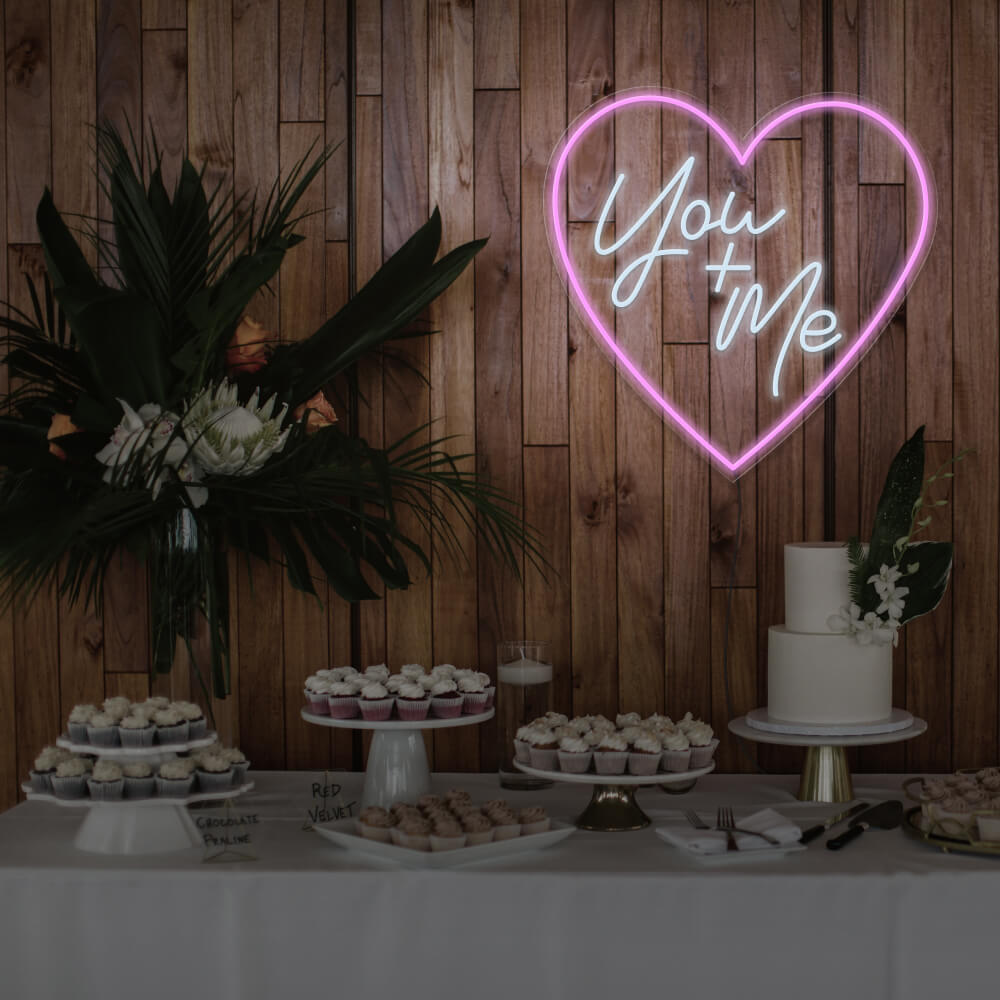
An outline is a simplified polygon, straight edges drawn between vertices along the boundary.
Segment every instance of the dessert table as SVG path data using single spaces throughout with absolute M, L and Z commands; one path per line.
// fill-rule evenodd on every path
M 104 997 L 123 988 L 147 1000 L 192 996 L 248 1000 L 315 994 L 360 997 L 597 998 L 651 993 L 704 998 L 933 998 L 996 995 L 996 943 L 1000 938 L 1000 858 L 942 853 L 898 831 L 868 832 L 841 852 L 828 851 L 822 838 L 797 853 L 709 868 L 659 840 L 655 826 L 689 807 L 712 819 L 719 804 L 732 805 L 738 815 L 769 805 L 806 828 L 841 807 L 796 801 L 796 776 L 707 775 L 685 796 L 646 789 L 642 806 L 654 821 L 648 829 L 623 833 L 577 831 L 554 847 L 444 871 L 401 868 L 340 849 L 303 827 L 316 805 L 347 810 L 361 798 L 362 774 L 251 772 L 257 790 L 229 807 L 192 810 L 196 822 L 216 843 L 168 855 L 113 857 L 81 853 L 71 846 L 79 815 L 43 802 L 25 802 L 0 816 L 0 996 L 13 998 Z M 539 792 L 502 792 L 494 775 L 433 775 L 433 790 L 466 787 L 476 801 L 502 796 L 519 805 L 543 804 L 555 819 L 570 820 L 585 806 L 589 790 L 566 784 Z M 854 792 L 869 801 L 900 796 L 903 776 L 858 775 Z M 230 833 L 243 861 L 205 863 Z M 329 777 L 343 786 L 337 800 L 314 797 Z

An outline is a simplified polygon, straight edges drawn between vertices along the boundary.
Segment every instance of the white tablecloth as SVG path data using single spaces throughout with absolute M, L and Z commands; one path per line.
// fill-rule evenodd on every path
M 71 846 L 80 813 L 44 803 L 27 802 L 0 816 L 0 997 L 11 1000 L 84 998 L 269 1000 L 311 995 L 376 998 L 397 996 L 518 1000 L 647 996 L 683 998 L 914 998 L 993 997 L 1000 993 L 1000 859 L 940 853 L 897 832 L 870 832 L 838 853 L 826 850 L 821 838 L 800 854 L 721 868 L 705 868 L 660 841 L 651 830 L 607 835 L 580 831 L 553 848 L 479 866 L 430 872 L 371 863 L 303 830 L 316 774 L 251 772 L 259 791 L 235 804 L 236 815 L 256 813 L 261 821 L 249 828 L 255 861 L 204 865 L 202 852 L 127 858 L 82 854 Z M 738 814 L 768 804 L 806 826 L 835 808 L 794 801 L 794 777 L 712 776 L 686 796 L 667 796 L 657 788 L 640 792 L 640 802 L 656 822 L 690 806 L 712 817 L 717 804 L 732 804 Z M 435 775 L 435 788 L 466 787 L 478 801 L 502 794 L 519 804 L 542 802 L 556 818 L 571 819 L 587 802 L 588 788 L 565 785 L 537 793 L 501 793 L 492 776 Z M 857 796 L 876 799 L 899 796 L 901 776 L 857 778 Z M 359 797 L 361 776 L 341 775 L 345 803 Z

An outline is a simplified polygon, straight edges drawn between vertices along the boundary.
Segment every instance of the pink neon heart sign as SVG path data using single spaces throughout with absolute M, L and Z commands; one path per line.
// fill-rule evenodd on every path
M 588 110 L 573 125 L 551 158 L 546 189 L 546 218 L 553 254 L 566 282 L 573 303 L 589 331 L 652 406 L 733 480 L 742 475 L 798 425 L 836 386 L 872 344 L 904 296 L 907 282 L 913 279 L 931 241 L 933 208 L 929 175 L 915 147 L 897 124 L 875 108 L 844 98 L 811 97 L 784 107 L 760 124 L 743 145 L 735 139 L 719 121 L 685 95 L 644 91 L 615 95 Z M 780 415 L 739 454 L 731 455 L 703 429 L 699 429 L 628 356 L 601 315 L 571 259 L 567 230 L 565 183 L 569 163 L 587 134 L 621 110 L 646 106 L 666 108 L 700 122 L 712 138 L 726 147 L 734 162 L 743 168 L 753 160 L 763 141 L 792 119 L 829 113 L 850 115 L 875 125 L 902 150 L 918 196 L 917 220 L 902 262 L 872 314 L 862 320 L 856 333 L 837 331 L 836 313 L 824 308 L 805 316 L 807 305 L 801 307 L 795 319 L 801 350 L 818 354 L 839 342 L 840 348 L 825 374 L 797 397 L 784 400 Z M 667 220 L 652 248 L 617 275 L 611 301 L 617 307 L 628 307 L 655 263 L 668 268 L 674 255 L 689 252 L 682 249 L 663 249 L 661 243 L 674 215 L 691 168 L 687 161 L 674 175 L 646 213 L 628 231 L 633 232 L 658 209 Z M 756 227 L 750 213 L 734 227 L 727 217 L 729 201 L 717 220 L 711 221 L 711 205 L 697 199 L 681 215 L 679 228 L 685 240 L 694 241 L 713 228 L 732 235 L 742 227 L 755 236 L 777 225 L 784 211 Z M 733 305 L 739 298 L 734 291 L 712 350 L 723 350 L 724 332 L 731 342 L 742 319 L 749 318 L 751 333 L 758 334 L 764 290 L 754 293 L 755 284 L 746 293 L 742 312 Z M 601 228 L 625 176 L 620 174 L 607 202 L 592 245 L 598 254 L 613 254 L 624 241 L 601 244 Z M 706 265 L 706 271 L 719 272 L 717 293 L 729 271 L 751 270 L 731 262 L 732 242 L 724 260 Z M 814 261 L 800 272 L 803 294 L 809 277 L 814 278 L 812 290 L 818 287 L 823 263 Z M 781 366 L 796 330 L 790 329 L 774 368 L 774 394 L 776 398 Z M 675 166 L 664 164 L 664 176 L 669 176 Z M 757 310 L 749 311 L 753 293 Z M 764 313 L 765 324 L 773 313 Z

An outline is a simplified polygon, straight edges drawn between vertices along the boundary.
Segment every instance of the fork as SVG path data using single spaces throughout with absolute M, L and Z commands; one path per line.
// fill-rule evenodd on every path
M 684 815 L 691 826 L 697 829 L 706 830 L 713 829 L 710 825 L 706 823 L 692 810 L 684 810 Z
M 732 807 L 718 807 L 716 829 L 726 832 L 728 839 L 727 844 L 731 842 L 734 846 L 727 846 L 727 850 L 735 849 L 735 843 L 734 833 L 743 833 L 761 838 L 775 846 L 780 846 L 780 840 L 770 835 L 736 826 Z

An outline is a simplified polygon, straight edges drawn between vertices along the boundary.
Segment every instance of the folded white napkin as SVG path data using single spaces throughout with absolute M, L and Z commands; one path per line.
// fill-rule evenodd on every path
M 660 827 L 657 831 L 663 839 L 678 847 L 699 854 L 712 854 L 725 852 L 727 848 L 727 835 L 723 831 L 695 829 L 672 824 L 670 827 Z M 766 808 L 745 817 L 737 816 L 736 826 L 752 831 L 765 833 L 778 840 L 781 847 L 798 843 L 802 830 L 795 824 L 772 809 Z M 737 832 L 735 836 L 737 848 L 742 851 L 774 850 L 775 846 L 763 838 Z

